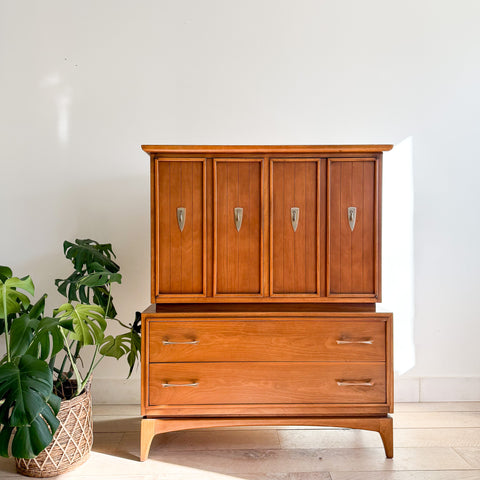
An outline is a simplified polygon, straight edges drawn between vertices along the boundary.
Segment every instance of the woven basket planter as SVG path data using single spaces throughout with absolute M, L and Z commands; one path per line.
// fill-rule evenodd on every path
M 59 475 L 73 469 L 87 460 L 92 447 L 93 439 L 92 416 L 92 403 L 90 387 L 84 393 L 70 400 L 63 400 L 57 417 L 60 422 L 58 429 L 53 438 L 52 443 L 36 457 L 32 459 L 16 459 L 16 466 L 17 472 L 27 476 L 44 478 Z

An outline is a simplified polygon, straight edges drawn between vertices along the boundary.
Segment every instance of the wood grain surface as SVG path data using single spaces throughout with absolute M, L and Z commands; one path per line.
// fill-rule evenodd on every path
M 214 293 L 219 294 L 261 294 L 262 286 L 262 280 L 261 276 L 263 263 L 261 258 L 262 250 L 262 212 L 263 208 L 262 181 L 262 161 L 223 160 L 214 162 L 215 191 L 214 196 L 215 205 L 214 256 L 214 271 L 216 275 L 214 279 Z M 239 232 L 236 230 L 234 208 L 243 208 L 243 218 Z
M 300 161 L 296 159 L 288 159 L 282 160 L 272 159 L 271 177 L 271 228 L 272 294 L 319 294 L 318 280 L 319 276 L 318 267 L 319 252 L 318 247 L 319 210 L 318 205 L 318 161 Z M 291 208 L 299 208 L 299 216 L 297 230 L 293 229 L 291 219 Z
M 204 223 L 205 219 L 204 208 L 204 161 L 187 159 L 157 162 L 156 231 L 156 256 L 157 260 L 156 271 L 157 294 L 202 294 L 204 289 Z M 186 209 L 184 230 L 180 230 L 177 220 L 177 210 L 180 206 Z
M 151 363 L 149 367 L 149 405 L 174 404 L 244 404 L 337 403 L 375 403 L 382 404 L 386 402 L 385 363 L 295 362 L 249 362 L 248 364 L 240 362 L 202 363 Z M 177 385 L 197 384 L 199 386 L 177 386 L 165 387 L 166 384 Z M 338 382 L 344 382 L 346 386 L 341 386 Z
M 332 319 L 318 320 L 305 320 L 300 317 L 286 320 L 279 317 L 261 321 L 255 320 L 238 321 L 229 319 L 204 321 L 149 321 L 150 362 L 203 362 L 226 361 L 230 362 L 255 361 L 385 361 L 385 340 L 386 322 L 382 320 L 336 320 Z M 171 344 L 163 342 L 177 342 Z
M 329 294 L 353 295 L 366 294 L 372 296 L 376 294 L 376 285 L 375 270 L 376 258 L 375 235 L 376 231 L 375 224 L 377 220 L 375 173 L 375 159 L 364 159 L 348 160 L 337 159 L 329 161 L 329 230 Z M 348 219 L 348 207 L 356 207 L 356 222 L 352 232 Z
M 236 153 L 242 154 L 269 153 L 304 153 L 308 154 L 323 153 L 374 153 L 392 150 L 393 145 L 142 145 L 142 149 L 149 154 L 191 154 L 195 153 L 202 154 L 210 154 L 214 155 L 223 153 L 227 154 Z

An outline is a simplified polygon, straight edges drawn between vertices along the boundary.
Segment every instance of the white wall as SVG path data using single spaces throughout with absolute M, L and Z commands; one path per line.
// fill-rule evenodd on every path
M 39 292 L 49 291 L 49 309 L 60 302 L 52 281 L 70 270 L 61 253 L 62 240 L 89 237 L 114 243 L 125 279 L 116 296 L 121 318 L 130 322 L 134 311 L 147 306 L 149 287 L 149 199 L 148 158 L 140 149 L 141 143 L 234 144 L 274 144 L 399 143 L 410 138 L 414 179 L 415 317 L 413 321 L 414 365 L 404 376 L 429 382 L 440 376 L 443 382 L 469 376 L 480 386 L 480 366 L 476 345 L 480 332 L 478 236 L 480 232 L 477 193 L 480 174 L 480 94 L 479 1 L 292 0 L 86 1 L 0 1 L 0 264 L 10 264 L 18 275 L 32 274 Z M 123 384 L 126 367 L 109 360 L 97 375 L 119 385 L 115 399 L 133 399 L 138 391 L 138 378 Z M 409 237 L 400 231 L 386 249 L 401 249 Z M 108 399 L 104 386 L 97 383 L 97 398 Z M 407 347 L 397 343 L 397 357 Z M 385 292 L 396 290 L 386 283 Z M 397 329 L 403 322 L 397 315 Z

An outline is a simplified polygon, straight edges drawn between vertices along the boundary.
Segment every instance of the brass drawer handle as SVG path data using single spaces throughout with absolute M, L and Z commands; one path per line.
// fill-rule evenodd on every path
M 374 339 L 370 338 L 367 339 L 357 339 L 359 340 L 351 339 L 338 339 L 337 338 L 336 343 L 340 345 L 347 344 L 368 344 L 370 345 L 374 343 Z
M 196 345 L 200 342 L 197 340 L 188 341 L 180 342 L 170 341 L 167 339 L 165 339 L 162 341 L 163 345 Z
M 361 386 L 372 387 L 376 384 L 370 380 L 336 380 L 337 385 L 341 387 L 344 386 Z
M 188 383 L 177 384 L 175 383 L 171 383 L 165 382 L 167 383 L 162 383 L 162 387 L 164 388 L 171 387 L 198 387 L 199 383 L 198 382 Z

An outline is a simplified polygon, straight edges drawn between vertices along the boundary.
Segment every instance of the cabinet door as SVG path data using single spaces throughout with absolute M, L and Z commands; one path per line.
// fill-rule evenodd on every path
M 263 261 L 262 207 L 263 165 L 262 159 L 214 159 L 214 295 L 262 295 Z
M 271 295 L 319 295 L 319 287 L 319 159 L 271 159 L 271 236 L 270 241 L 271 261 L 271 276 L 270 283 Z
M 329 218 L 328 233 L 329 237 L 328 288 L 329 296 L 345 296 L 376 297 L 378 293 L 378 264 L 377 260 L 378 244 L 378 176 L 377 171 L 378 165 L 375 158 L 357 159 L 342 159 L 329 159 L 328 166 L 329 196 Z
M 197 296 L 205 294 L 205 159 L 167 159 L 163 158 L 155 160 L 155 180 L 156 208 L 154 212 L 156 230 L 154 237 L 156 243 L 155 250 L 155 258 L 156 296 L 169 296 L 173 295 L 188 296 Z

